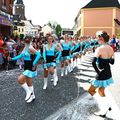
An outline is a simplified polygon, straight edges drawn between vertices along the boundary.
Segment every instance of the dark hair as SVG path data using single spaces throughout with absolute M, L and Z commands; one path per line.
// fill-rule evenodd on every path
M 33 38 L 30 36 L 24 36 L 24 40 L 29 39 L 31 40 Z
M 25 36 L 24 40 L 26 44 L 27 43 L 30 43 L 32 39 L 33 38 L 29 36 Z
M 104 39 L 105 42 L 108 42 L 110 38 L 110 36 L 106 33 L 108 32 L 103 31 L 103 33 L 101 35 Z
M 79 35 L 77 34 L 73 35 L 79 37 Z

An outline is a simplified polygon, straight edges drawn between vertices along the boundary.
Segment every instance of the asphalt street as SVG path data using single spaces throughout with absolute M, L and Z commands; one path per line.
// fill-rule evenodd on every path
M 81 95 L 85 92 L 82 88 L 78 90 L 77 83 L 78 79 L 76 77 L 75 79 L 75 74 L 79 74 L 77 69 L 74 70 L 74 72 L 69 74 L 68 76 L 60 77 L 60 69 L 58 69 L 58 72 L 59 80 L 58 84 L 55 88 L 50 80 L 50 75 L 49 78 L 48 88 L 49 89 L 45 90 L 42 89 L 43 85 L 43 71 L 42 66 L 39 66 L 38 69 L 38 75 L 33 81 L 35 91 L 36 99 L 33 103 L 29 104 L 26 104 L 24 100 L 25 96 L 25 92 L 24 91 L 19 85 L 17 82 L 17 79 L 19 75 L 20 75 L 22 71 L 18 69 L 10 70 L 7 72 L 4 71 L 0 72 L 0 96 L 0 120 L 28 120 L 26 119 L 35 120 L 43 120 L 47 117 L 55 112 L 67 104 L 75 99 Z

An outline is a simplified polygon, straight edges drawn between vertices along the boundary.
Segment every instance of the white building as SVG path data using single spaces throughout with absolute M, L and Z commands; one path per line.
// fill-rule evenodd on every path
M 38 37 L 40 28 L 39 26 L 35 26 L 28 20 L 21 20 L 21 23 L 24 25 L 20 26 L 17 26 L 17 30 L 14 31 L 14 34 L 18 35 L 22 34 L 35 37 Z
M 35 37 L 38 37 L 39 31 L 40 27 L 39 29 L 38 26 L 34 26 L 30 21 L 22 21 L 25 23 L 24 30 L 24 34 Z
M 47 33 L 52 33 L 53 32 L 52 28 L 48 25 L 46 25 L 42 27 L 41 32 L 42 32 L 45 37 Z

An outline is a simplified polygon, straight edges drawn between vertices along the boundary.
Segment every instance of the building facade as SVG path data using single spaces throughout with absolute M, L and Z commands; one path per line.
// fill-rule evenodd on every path
M 47 35 L 45 34 L 52 33 L 53 30 L 51 29 L 53 28 L 48 25 L 44 25 L 41 30 L 41 33 L 45 36 Z
M 25 16 L 25 6 L 23 2 L 23 0 L 17 0 L 14 6 L 14 32 L 13 32 L 15 36 L 19 36 L 24 34 L 25 35 L 36 37 L 38 37 L 39 33 L 39 32 L 41 28 L 42 27 L 33 25 L 31 20 L 27 20 Z
M 41 30 L 41 26 L 37 25 L 34 25 L 30 22 L 32 21 L 26 20 L 21 20 L 19 24 L 18 26 L 17 24 L 17 28 L 18 29 L 14 30 L 14 35 L 16 36 L 20 36 L 22 34 L 34 37 L 38 37 L 39 35 L 39 31 Z
M 90 2 L 78 12 L 78 14 L 75 20 L 76 30 L 76 32 L 80 35 L 86 35 L 95 36 L 96 31 L 101 30 L 107 31 L 110 34 L 111 38 L 113 34 L 118 35 L 120 32 L 120 5 L 118 1 L 119 0 L 93 0 Z
M 2 35 L 7 36 L 7 35 L 11 35 L 12 34 L 13 26 L 13 13 L 12 12 L 14 0 L 0 0 L 0 33 L 2 33 Z

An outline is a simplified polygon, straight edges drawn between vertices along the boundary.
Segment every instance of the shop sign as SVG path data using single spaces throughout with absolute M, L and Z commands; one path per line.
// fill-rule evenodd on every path
M 3 17 L 5 16 L 0 15 L 0 24 L 10 26 L 12 26 L 12 19 L 7 18 L 9 17 Z

